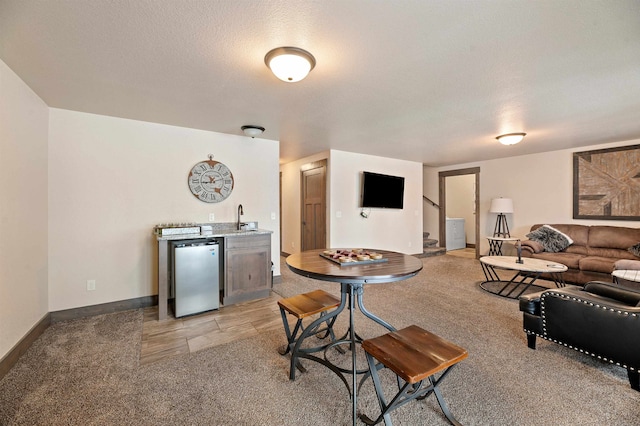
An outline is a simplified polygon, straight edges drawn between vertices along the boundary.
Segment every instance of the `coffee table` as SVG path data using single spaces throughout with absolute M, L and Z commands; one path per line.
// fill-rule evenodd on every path
M 514 256 L 483 256 L 480 260 L 486 280 L 480 284 L 481 288 L 491 293 L 504 297 L 516 299 L 520 297 L 543 273 L 549 274 L 557 287 L 564 287 L 565 283 L 562 274 L 569 268 L 562 264 L 541 259 L 529 258 L 521 258 L 522 263 L 517 263 L 518 258 Z M 514 276 L 508 281 L 501 279 L 495 269 L 512 270 L 516 272 Z M 504 283 L 504 285 L 495 289 L 489 283 Z

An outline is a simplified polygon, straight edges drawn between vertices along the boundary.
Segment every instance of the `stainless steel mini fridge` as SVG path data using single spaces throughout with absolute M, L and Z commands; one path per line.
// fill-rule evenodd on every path
M 199 313 L 219 308 L 221 246 L 217 240 L 189 240 L 173 243 L 173 263 L 174 307 L 175 318 Z

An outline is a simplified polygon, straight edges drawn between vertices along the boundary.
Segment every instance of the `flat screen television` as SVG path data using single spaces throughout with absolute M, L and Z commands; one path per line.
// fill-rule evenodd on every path
M 380 208 L 403 209 L 404 187 L 404 177 L 393 176 L 363 171 L 362 194 L 361 208 Z

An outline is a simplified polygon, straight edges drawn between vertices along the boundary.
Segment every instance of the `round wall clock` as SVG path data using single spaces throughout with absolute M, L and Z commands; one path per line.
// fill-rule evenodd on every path
M 210 155 L 210 160 L 200 162 L 194 165 L 191 170 L 188 177 L 188 184 L 191 191 L 195 197 L 204 202 L 211 203 L 216 203 L 225 200 L 231 193 L 234 187 L 234 179 L 232 174 L 228 167 L 222 163 L 212 160 Z

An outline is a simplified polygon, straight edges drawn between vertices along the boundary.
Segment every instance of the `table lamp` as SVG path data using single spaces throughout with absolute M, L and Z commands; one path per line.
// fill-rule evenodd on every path
M 496 237 L 501 237 L 510 238 L 510 234 L 505 214 L 508 213 L 513 213 L 513 203 L 512 199 L 506 198 L 495 198 L 491 200 L 490 213 L 498 213 L 498 214 L 493 236 Z

